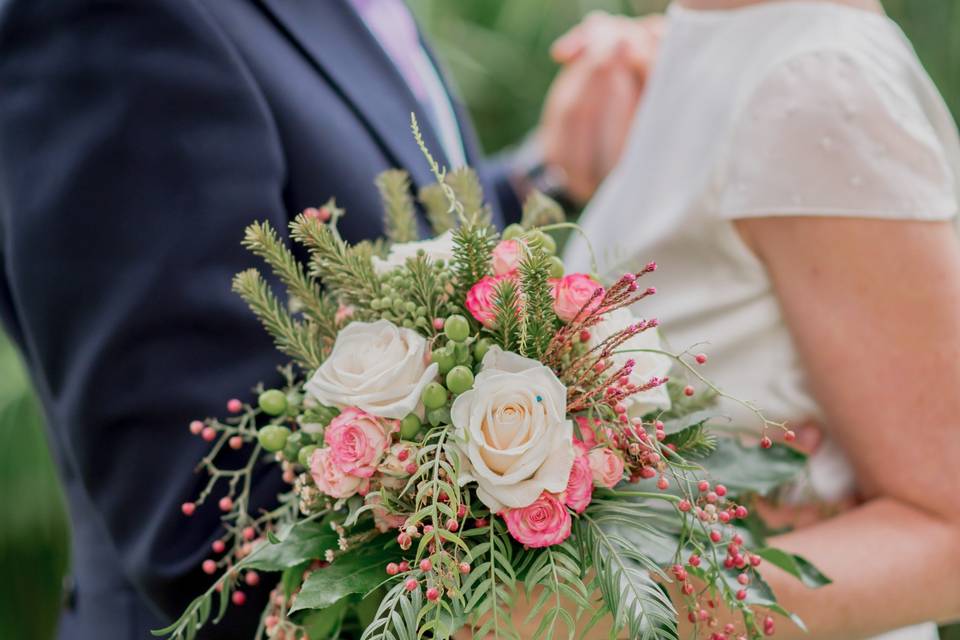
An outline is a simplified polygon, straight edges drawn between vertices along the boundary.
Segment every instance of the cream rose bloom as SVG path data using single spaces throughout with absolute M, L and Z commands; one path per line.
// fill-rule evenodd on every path
M 305 390 L 322 403 L 339 407 L 356 407 L 375 416 L 392 419 L 401 419 L 417 409 L 423 388 L 437 377 L 438 364 L 428 364 L 429 357 L 427 340 L 415 331 L 398 327 L 385 319 L 374 322 L 352 322 L 339 333 L 331 354 L 304 386 Z
M 566 418 L 566 389 L 551 370 L 536 361 L 492 347 L 483 359 L 481 372 L 476 376 L 474 388 L 456 397 L 451 410 L 451 417 L 461 441 L 463 464 L 460 483 L 477 482 L 477 498 L 495 514 L 506 508 L 520 508 L 532 504 L 544 490 L 558 494 L 566 489 L 574 458 L 572 442 L 572 422 Z
M 613 358 L 616 368 L 622 367 L 630 358 L 636 362 L 629 379 L 630 383 L 640 386 L 647 383 L 652 377 L 665 377 L 672 367 L 672 360 L 665 355 L 632 350 L 645 349 L 662 349 L 659 333 L 656 328 L 650 328 L 635 335 L 620 346 Z M 671 404 L 666 385 L 660 385 L 648 391 L 630 396 L 623 401 L 631 416 L 638 417 L 658 409 L 668 410 Z M 627 309 L 621 308 L 608 313 L 601 322 L 590 329 L 591 337 L 587 345 L 593 347 L 617 332 L 640 321 Z
M 373 257 L 373 264 L 376 274 L 382 274 L 404 265 L 409 258 L 414 258 L 421 249 L 430 260 L 442 260 L 449 262 L 454 256 L 453 231 L 448 231 L 433 239 L 394 244 L 390 247 L 386 260 L 378 257 Z

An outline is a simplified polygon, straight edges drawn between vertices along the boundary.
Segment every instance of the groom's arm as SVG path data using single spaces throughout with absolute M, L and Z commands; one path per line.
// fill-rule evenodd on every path
M 245 395 L 253 384 L 272 375 L 276 353 L 244 304 L 230 290 L 231 276 L 251 263 L 240 244 L 243 228 L 254 216 L 285 228 L 281 191 L 286 167 L 264 102 L 230 46 L 196 1 L 119 2 L 15 0 L 0 3 L 0 205 L 7 278 L 30 360 L 38 367 L 37 380 L 53 427 L 120 556 L 126 576 L 167 616 L 175 616 L 211 579 L 197 571 L 220 525 L 216 502 L 223 487 L 189 520 L 180 514 L 179 504 L 195 497 L 204 479 L 193 468 L 209 446 L 186 430 L 190 419 L 223 413 L 226 398 Z M 269 501 L 280 489 L 279 476 L 259 477 L 254 502 Z M 247 614 L 256 615 L 256 603 L 247 603 Z

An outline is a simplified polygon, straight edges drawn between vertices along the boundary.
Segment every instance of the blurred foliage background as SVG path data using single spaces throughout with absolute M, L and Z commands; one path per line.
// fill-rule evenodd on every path
M 542 101 L 556 69 L 546 53 L 551 42 L 591 10 L 638 14 L 664 9 L 665 0 L 408 0 L 468 104 L 486 149 L 493 152 L 518 141 L 536 124 Z M 53 636 L 60 596 L 60 584 L 68 562 L 67 521 L 53 463 L 48 452 L 41 415 L 15 351 L 0 336 L 0 495 L 5 513 L 0 534 L 0 639 L 45 640 Z M 956 118 L 960 111 L 960 8 L 959 0 L 883 0 L 887 10 L 911 38 L 923 62 L 945 96 Z M 960 640 L 960 627 L 942 630 L 944 640 Z

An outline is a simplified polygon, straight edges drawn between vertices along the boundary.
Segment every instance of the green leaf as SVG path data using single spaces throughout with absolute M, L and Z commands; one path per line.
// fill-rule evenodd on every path
M 267 571 L 280 571 L 316 558 L 322 558 L 326 549 L 335 549 L 337 545 L 337 535 L 329 526 L 313 521 L 296 524 L 292 527 L 275 543 L 270 542 L 262 543 L 256 548 L 248 561 L 243 564 L 246 568 Z
M 303 611 L 298 615 L 294 617 L 294 621 L 306 629 L 309 638 L 334 638 L 339 633 L 344 617 L 348 609 L 349 601 L 346 597 L 321 610 L 313 610 Z
M 336 558 L 329 566 L 312 572 L 302 586 L 291 612 L 307 609 L 323 609 L 352 594 L 364 595 L 378 586 L 386 579 L 385 567 L 390 558 L 396 555 L 396 550 L 390 551 L 384 548 L 385 544 L 394 537 L 386 535 L 352 548 Z
M 765 560 L 796 577 L 806 586 L 810 588 L 817 588 L 831 584 L 831 580 L 821 572 L 812 564 L 803 557 L 775 548 L 766 548 L 753 552 Z
M 775 444 L 769 449 L 763 449 L 757 446 L 745 446 L 733 437 L 720 437 L 717 441 L 715 451 L 708 457 L 697 462 L 706 470 L 706 476 L 713 482 L 723 483 L 733 495 L 749 492 L 754 492 L 764 495 L 783 484 L 793 479 L 804 470 L 807 456 L 789 447 Z

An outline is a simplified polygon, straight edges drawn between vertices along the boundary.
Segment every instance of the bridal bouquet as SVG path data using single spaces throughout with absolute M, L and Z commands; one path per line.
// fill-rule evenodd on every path
M 303 266 L 269 224 L 252 224 L 243 244 L 267 263 L 287 290 L 283 303 L 257 269 L 237 274 L 234 285 L 293 364 L 282 369 L 285 384 L 257 390 L 257 402 L 228 401 L 229 419 L 191 422 L 190 429 L 213 446 L 201 465 L 210 478 L 197 501 L 181 505 L 186 516 L 216 500 L 225 525 L 202 569 L 217 578 L 175 623 L 155 634 L 190 639 L 209 620 L 247 602 L 246 588 L 257 585 L 268 571 L 279 575 L 253 637 L 287 640 L 448 638 L 470 624 L 472 637 L 518 637 L 519 625 L 529 624 L 537 637 L 571 637 L 596 624 L 633 638 L 676 638 L 679 615 L 719 638 L 755 638 L 775 632 L 774 613 L 787 616 L 756 569 L 769 561 L 814 587 L 827 580 L 802 558 L 764 546 L 764 528 L 751 509 L 751 501 L 789 480 L 803 466 L 803 456 L 763 435 L 758 447 L 710 433 L 711 402 L 719 392 L 695 370 L 707 356 L 669 353 L 660 346 L 656 320 L 636 318 L 631 310 L 656 291 L 640 284 L 654 263 L 605 284 L 586 273 L 566 273 L 548 231 L 560 227 L 558 206 L 539 194 L 527 200 L 522 224 L 508 227 L 501 237 L 491 225 L 477 180 L 470 171 L 442 172 L 425 151 L 439 182 L 418 194 L 437 237 L 417 242 L 417 215 L 405 173 L 389 170 L 377 180 L 385 206 L 386 240 L 349 245 L 336 232 L 343 212 L 333 203 L 305 211 L 290 224 L 290 235 L 310 256 Z M 289 485 L 272 510 L 254 512 L 250 504 L 251 483 L 265 457 Z M 247 450 L 250 461 L 238 468 L 221 468 L 224 449 Z M 521 597 L 527 604 L 526 621 L 514 614 Z M 740 612 L 737 619 L 723 619 L 720 610 Z

